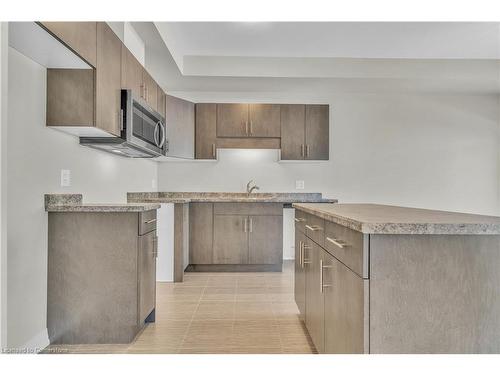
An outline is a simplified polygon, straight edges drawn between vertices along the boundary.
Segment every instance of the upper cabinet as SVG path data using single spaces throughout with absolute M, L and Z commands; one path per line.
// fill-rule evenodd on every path
M 97 22 L 40 22 L 40 24 L 56 37 L 90 64 L 95 67 L 97 62 L 97 50 L 96 46 L 97 34 Z
M 280 105 L 274 104 L 217 104 L 217 137 L 241 137 L 280 138 Z
M 144 97 L 147 103 L 152 109 L 157 110 L 157 96 L 158 86 L 157 84 L 151 76 L 146 70 L 143 70 L 143 77 L 144 93 Z
M 329 105 L 297 105 L 281 105 L 281 160 L 329 160 Z
M 195 108 L 194 103 L 172 96 L 166 94 L 166 114 L 167 136 L 169 143 L 166 156 L 190 159 L 193 159 L 195 154 L 194 150 L 195 128 Z
M 157 112 L 159 112 L 165 119 L 166 117 L 166 95 L 164 91 L 162 90 L 160 86 L 157 86 Z
M 197 103 L 195 109 L 195 159 L 216 159 L 217 136 L 216 132 L 217 110 L 217 104 L 209 103 Z
M 122 88 L 130 89 L 135 96 L 144 99 L 143 71 L 144 69 L 140 62 L 139 62 L 126 46 L 122 44 L 121 72 L 121 82 Z
M 115 135 L 120 136 L 121 130 L 120 118 L 121 98 L 121 70 L 116 68 L 121 66 L 121 52 L 122 44 L 120 40 L 108 25 L 104 22 L 99 22 L 97 26 L 97 53 L 96 76 L 96 126 L 101 129 Z

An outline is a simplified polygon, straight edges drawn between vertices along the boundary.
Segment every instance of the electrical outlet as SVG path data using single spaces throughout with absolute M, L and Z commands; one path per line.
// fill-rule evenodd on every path
M 71 170 L 63 169 L 61 169 L 61 177 L 60 175 L 61 181 L 60 180 L 61 187 L 67 187 L 71 186 Z
M 157 189 L 157 186 L 156 181 L 157 180 L 153 179 L 151 181 L 151 188 L 153 189 Z
M 299 190 L 303 190 L 305 188 L 305 184 L 304 180 L 297 180 L 295 181 L 296 189 Z

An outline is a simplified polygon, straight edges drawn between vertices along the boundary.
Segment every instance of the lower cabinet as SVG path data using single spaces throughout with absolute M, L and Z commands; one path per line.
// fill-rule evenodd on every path
M 156 294 L 156 264 L 157 240 L 156 231 L 152 231 L 139 237 L 138 262 L 139 303 L 139 321 L 144 322 L 155 308 Z
M 306 238 L 302 232 L 298 230 L 296 225 L 295 234 L 295 267 L 294 282 L 295 300 L 299 310 L 301 319 L 304 320 L 306 311 L 305 308 L 305 288 L 306 284 L 305 273 L 305 268 L 304 259 L 303 255 Z
M 268 203 L 190 203 L 190 268 L 205 270 L 272 270 L 277 271 L 281 270 L 283 255 L 283 227 L 282 204 Z

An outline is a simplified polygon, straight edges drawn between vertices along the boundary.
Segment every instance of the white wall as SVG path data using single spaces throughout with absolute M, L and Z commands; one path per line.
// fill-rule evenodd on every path
M 159 191 L 243 191 L 248 180 L 253 178 L 263 191 L 295 191 L 295 180 L 305 180 L 305 191 L 323 193 L 325 197 L 338 198 L 340 202 L 370 202 L 488 214 L 500 214 L 498 191 L 498 159 L 499 129 L 498 97 L 494 95 L 474 96 L 461 95 L 405 94 L 352 94 L 326 96 L 321 102 L 330 103 L 330 161 L 311 163 L 277 163 L 275 153 L 271 151 L 260 151 L 239 150 L 220 152 L 219 162 L 167 162 L 159 164 Z M 249 93 L 245 95 L 238 95 L 218 93 L 217 97 L 207 94 L 195 93 L 200 101 L 252 101 L 296 102 L 315 100 L 307 97 L 289 99 L 286 95 Z
M 7 297 L 7 199 L 7 124 L 7 80 L 8 76 L 7 72 L 8 54 L 8 24 L 4 22 L 0 24 L 0 347 L 4 348 L 7 344 L 7 307 L 6 303 Z
M 8 126 L 9 138 L 7 178 L 9 199 L 8 209 L 8 347 L 41 346 L 46 343 L 46 328 L 47 236 L 47 215 L 44 211 L 43 194 L 48 193 L 83 193 L 85 202 L 126 202 L 126 191 L 151 191 L 153 182 L 157 177 L 156 163 L 152 161 L 128 159 L 79 146 L 76 138 L 45 127 L 46 69 L 9 48 Z M 60 169 L 70 169 L 72 173 L 72 187 L 60 188 Z

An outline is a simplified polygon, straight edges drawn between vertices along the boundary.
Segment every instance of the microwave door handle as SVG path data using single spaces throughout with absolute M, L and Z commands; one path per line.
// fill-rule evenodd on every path
M 166 128 L 160 121 L 159 124 L 159 130 L 160 128 L 162 132 L 162 136 L 161 141 L 159 145 L 159 148 L 162 148 L 165 143 L 166 139 Z
M 160 147 L 159 144 L 159 139 L 158 141 L 159 135 L 159 123 L 160 125 L 159 121 L 155 126 L 154 135 L 154 141 L 156 145 L 156 146 Z

